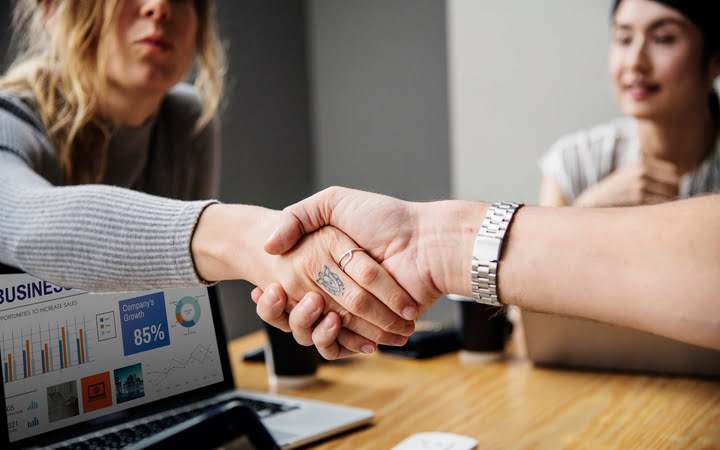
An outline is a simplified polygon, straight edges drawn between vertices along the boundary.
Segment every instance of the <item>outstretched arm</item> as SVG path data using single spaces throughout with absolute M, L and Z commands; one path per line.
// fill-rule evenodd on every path
M 707 347 L 720 349 L 720 198 L 716 195 L 653 206 L 598 209 L 525 207 L 518 212 L 507 236 L 498 276 L 501 301 L 528 309 L 592 319 L 638 329 Z M 401 285 L 411 279 L 411 272 L 441 293 L 470 294 L 470 259 L 475 235 L 487 208 L 487 204 L 456 201 L 428 203 L 409 203 L 383 196 L 342 188 L 331 188 L 288 208 L 281 225 L 265 246 L 268 251 L 283 252 L 301 235 L 327 223 L 338 226 L 360 245 L 371 250 L 385 250 L 389 260 L 382 263 Z M 400 259 L 403 254 L 416 255 L 417 265 L 392 264 L 393 258 Z M 413 225 L 407 230 L 391 219 L 397 215 L 413 217 Z M 362 217 L 375 217 L 374 226 L 362 222 Z M 412 287 L 403 285 L 411 293 Z

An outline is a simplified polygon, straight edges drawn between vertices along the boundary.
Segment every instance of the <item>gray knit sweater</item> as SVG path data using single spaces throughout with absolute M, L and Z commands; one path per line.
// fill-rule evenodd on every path
M 196 273 L 190 251 L 191 236 L 202 210 L 213 201 L 203 200 L 217 195 L 219 160 L 218 130 L 215 121 L 198 134 L 192 132 L 200 110 L 199 100 L 189 85 L 178 85 L 166 97 L 157 115 L 138 128 L 120 128 L 114 133 L 109 146 L 107 172 L 101 185 L 66 186 L 55 152 L 31 103 L 7 91 L 0 93 L 13 106 L 9 108 L 0 107 L 0 261 L 62 286 L 94 291 L 119 291 L 202 284 Z M 8 111 L 14 107 L 25 112 L 31 123 Z

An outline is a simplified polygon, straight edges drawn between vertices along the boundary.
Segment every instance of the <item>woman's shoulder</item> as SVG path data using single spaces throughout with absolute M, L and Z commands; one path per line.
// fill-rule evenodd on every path
M 18 91 L 7 89 L 0 89 L 0 111 L 5 115 L 4 119 L 12 118 L 13 120 L 17 120 L 43 134 L 45 134 L 44 126 L 40 116 L 32 93 Z
M 184 140 L 190 139 L 194 140 L 203 138 L 203 136 L 213 132 L 217 126 L 216 119 L 211 120 L 203 129 L 198 130 L 197 125 L 203 111 L 203 106 L 201 98 L 193 86 L 187 83 L 179 83 L 170 90 L 164 99 L 160 114 L 162 121 L 166 123 L 172 130 L 174 135 Z
M 556 141 L 550 150 L 600 153 L 604 153 L 622 151 L 630 147 L 636 138 L 636 123 L 634 119 L 626 117 L 621 117 L 589 128 L 580 130 L 564 135 Z
M 202 108 L 201 98 L 193 86 L 187 83 L 179 83 L 170 89 L 164 100 L 164 107 L 179 115 L 183 115 L 190 119 L 196 119 L 200 116 Z
M 0 93 L 0 149 L 14 154 L 20 158 L 34 170 L 54 182 L 59 182 L 62 177 L 54 147 L 49 139 L 44 125 L 35 105 L 34 97 L 32 95 L 12 90 L 2 89 Z

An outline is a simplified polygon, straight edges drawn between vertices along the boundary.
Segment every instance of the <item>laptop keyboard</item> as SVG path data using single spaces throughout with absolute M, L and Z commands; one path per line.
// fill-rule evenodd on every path
M 262 418 L 266 418 L 281 413 L 300 408 L 295 405 L 279 403 L 241 397 L 232 397 L 221 400 L 200 403 L 188 408 L 182 408 L 160 415 L 150 416 L 139 421 L 134 422 L 67 441 L 51 447 L 51 449 L 91 450 L 100 449 L 119 449 L 139 441 L 203 413 L 215 407 L 231 401 L 238 401 L 251 408 Z

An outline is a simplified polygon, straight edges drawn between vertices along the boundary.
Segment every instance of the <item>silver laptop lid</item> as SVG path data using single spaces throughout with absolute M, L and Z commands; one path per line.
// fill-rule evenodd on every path
M 685 375 L 720 376 L 720 351 L 699 347 L 649 333 L 608 324 L 587 320 L 527 311 L 522 311 L 522 321 L 524 329 L 528 356 L 535 363 L 548 365 L 662 373 Z

